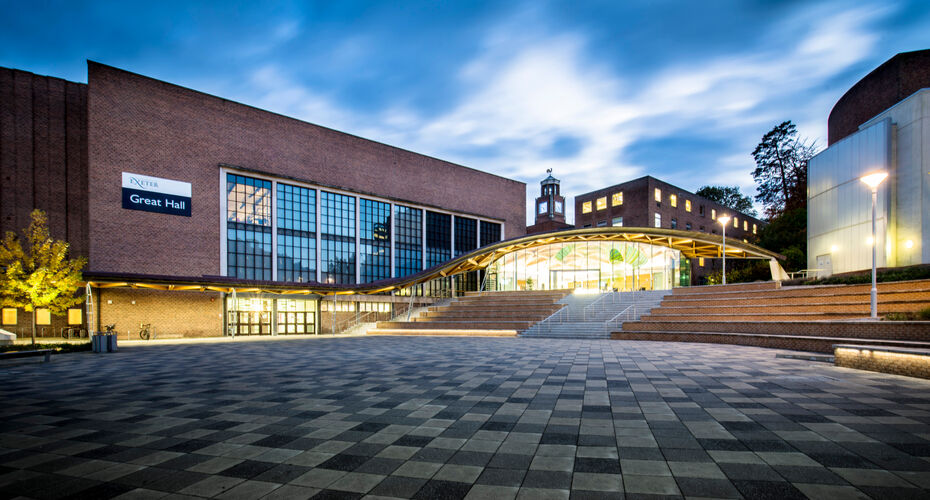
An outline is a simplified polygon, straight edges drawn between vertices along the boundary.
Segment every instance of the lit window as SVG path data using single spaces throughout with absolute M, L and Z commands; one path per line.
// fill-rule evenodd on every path
M 591 212 L 592 210 L 592 203 L 589 201 L 582 203 L 582 212 L 586 214 Z
M 705 264 L 704 259 L 705 258 L 701 257 L 699 259 L 699 266 L 703 267 Z
M 714 220 L 718 219 L 717 218 L 717 213 L 715 209 L 712 209 L 711 212 L 711 218 Z
M 692 210 L 691 200 L 685 200 L 685 208 L 687 212 L 691 212 Z
M 655 188 L 654 193 L 654 197 L 655 201 L 660 202 L 661 202 L 662 198 L 661 189 L 657 188 Z
M 602 220 L 597 222 L 597 227 L 605 227 L 607 226 L 607 222 L 606 220 Z
M 743 222 L 743 229 L 744 231 L 748 231 L 748 223 L 745 219 Z
M 733 218 L 733 227 L 735 228 L 739 228 L 738 219 L 735 215 Z
M 655 213 L 654 216 L 654 225 L 657 229 L 661 227 L 661 216 L 659 213 Z
M 607 197 L 605 196 L 606 197 L 601 197 L 596 200 L 596 204 L 597 210 L 603 210 L 607 208 Z
M 623 218 L 621 215 L 620 217 L 616 217 L 612 219 L 612 226 L 618 227 L 622 227 L 623 225 Z
M 616 193 L 615 192 L 612 196 L 612 206 L 618 206 L 623 204 L 623 191 Z
M 758 225 L 754 224 L 752 226 L 752 232 L 753 234 L 757 234 L 757 226 Z
M 673 194 L 671 195 L 670 196 L 670 203 L 672 207 L 677 207 L 677 196 Z

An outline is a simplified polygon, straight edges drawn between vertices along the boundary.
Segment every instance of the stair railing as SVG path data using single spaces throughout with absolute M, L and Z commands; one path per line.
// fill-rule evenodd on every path
M 620 320 L 621 316 L 627 315 L 627 319 L 635 318 L 636 314 L 636 307 L 635 303 L 628 306 L 619 313 L 605 322 L 605 328 L 609 328 L 616 323 L 618 327 L 623 323 Z

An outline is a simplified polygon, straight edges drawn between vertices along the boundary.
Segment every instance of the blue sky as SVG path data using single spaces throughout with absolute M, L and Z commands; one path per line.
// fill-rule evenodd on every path
M 9 2 L 0 0 L 0 65 L 85 82 L 86 58 L 528 183 L 528 201 L 534 198 L 547 168 L 553 168 L 572 209 L 571 196 L 648 174 L 693 191 L 705 184 L 738 184 L 746 194 L 754 194 L 751 152 L 763 134 L 784 119 L 794 120 L 802 135 L 826 144 L 826 119 L 835 101 L 857 80 L 898 52 L 930 48 L 930 1 L 648 1 L 366 2 L 344 1 L 304 2 Z

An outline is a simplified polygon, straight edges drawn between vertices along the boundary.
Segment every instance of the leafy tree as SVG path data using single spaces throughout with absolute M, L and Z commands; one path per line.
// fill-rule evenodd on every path
M 695 194 L 713 201 L 737 211 L 755 217 L 757 214 L 754 208 L 750 197 L 742 194 L 738 186 L 711 186 L 707 185 L 700 188 Z
M 760 230 L 758 244 L 762 247 L 782 254 L 786 256 L 785 266 L 786 270 L 796 271 L 807 267 L 806 251 L 807 241 L 806 233 L 807 227 L 807 208 L 796 208 L 784 212 L 776 217 L 772 218 L 767 225 Z
M 781 123 L 765 134 L 752 153 L 756 165 L 753 176 L 757 184 L 758 193 L 755 198 L 765 206 L 766 216 L 772 218 L 786 211 L 806 207 L 807 185 L 807 170 L 808 162 L 817 152 L 816 143 L 799 138 L 795 125 L 790 120 Z
M 86 263 L 86 258 L 68 259 L 68 243 L 50 238 L 47 216 L 40 210 L 34 210 L 31 214 L 31 222 L 22 237 L 26 244 L 25 249 L 20 239 L 14 232 L 7 232 L 0 244 L 0 302 L 3 306 L 22 308 L 32 313 L 32 342 L 35 346 L 36 324 L 36 308 L 46 308 L 55 314 L 63 314 L 69 307 L 81 302 L 82 298 L 76 294 L 82 277 L 81 270 Z

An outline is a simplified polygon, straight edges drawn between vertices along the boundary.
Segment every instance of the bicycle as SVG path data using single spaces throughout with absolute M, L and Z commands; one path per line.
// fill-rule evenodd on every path
M 150 340 L 152 337 L 150 330 L 151 324 L 146 324 L 140 323 L 139 337 L 143 340 Z

